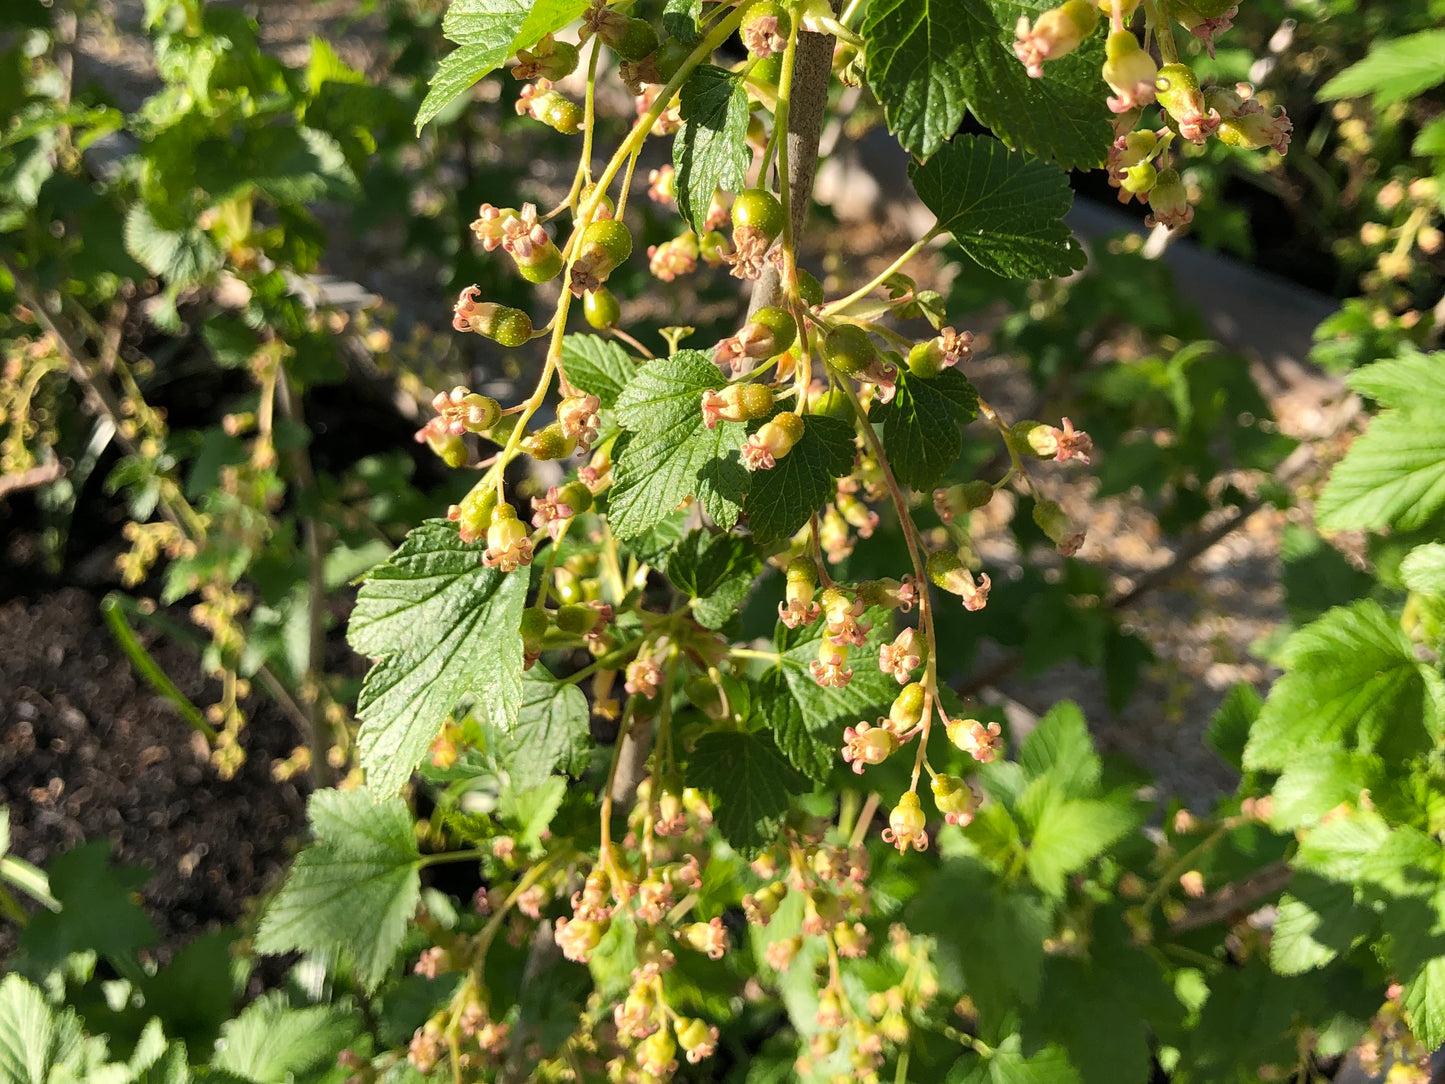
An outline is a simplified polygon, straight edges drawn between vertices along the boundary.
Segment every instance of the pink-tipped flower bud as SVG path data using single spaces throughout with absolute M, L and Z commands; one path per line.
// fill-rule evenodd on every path
M 946 822 L 953 825 L 966 826 L 972 821 L 979 802 L 978 796 L 966 781 L 960 777 L 949 775 L 938 775 L 931 780 L 931 788 L 936 806 L 940 812 L 944 814 Z
M 1016 26 L 1015 54 L 1032 78 L 1043 77 L 1043 63 L 1065 55 L 1077 48 L 1097 27 L 1099 19 L 1098 7 L 1084 0 L 1070 0 L 1061 6 L 1043 13 L 1031 24 L 1027 16 L 1021 16 Z
M 1103 77 L 1114 92 L 1107 103 L 1111 111 L 1117 114 L 1129 113 L 1148 105 L 1155 101 L 1158 67 L 1150 54 L 1143 49 L 1135 35 L 1130 30 L 1117 30 L 1109 35 L 1106 46 L 1106 60 L 1103 66 Z
M 817 568 L 810 557 L 799 556 L 789 562 L 785 575 L 785 601 L 779 604 L 779 618 L 787 628 L 797 628 L 804 624 L 811 624 L 820 614 L 820 608 L 814 600 L 818 579 Z
M 447 512 L 447 518 L 458 523 L 460 537 L 463 542 L 472 543 L 484 537 L 491 523 L 498 499 L 495 486 L 490 480 L 483 480 L 467 493 L 459 504 L 450 506 Z
M 591 394 L 579 394 L 566 397 L 558 404 L 557 413 L 558 423 L 565 436 L 576 439 L 578 448 L 588 452 L 599 436 L 600 420 L 599 413 L 601 406 L 599 398 Z
M 702 416 L 707 429 L 715 428 L 720 421 L 741 422 L 763 417 L 770 413 L 774 405 L 774 394 L 765 386 L 753 383 L 729 384 L 721 390 L 708 390 L 703 392 L 701 399 Z
M 1086 432 L 1074 429 L 1069 418 L 1062 418 L 1062 428 L 1040 424 L 1032 426 L 1024 435 L 1027 446 L 1035 454 L 1042 458 L 1053 458 L 1062 463 L 1074 457 L 1087 464 L 1093 448 L 1092 441 Z
M 831 587 L 824 591 L 821 600 L 822 610 L 825 621 L 825 638 L 839 644 L 851 646 L 862 646 L 871 627 L 869 622 L 859 620 L 865 611 L 863 600 L 851 596 L 840 588 Z
M 700 922 L 688 924 L 679 931 L 679 939 L 693 949 L 704 953 L 714 960 L 722 958 L 726 951 L 728 943 L 727 933 L 720 918 L 715 917 L 706 923 Z
M 607 930 L 609 923 L 588 921 L 575 918 L 559 917 L 555 923 L 555 940 L 566 958 L 578 963 L 587 963 Z
M 805 429 L 803 419 L 792 411 L 783 411 L 763 424 L 756 433 L 750 435 L 741 450 L 740 455 L 744 467 L 750 471 L 772 470 L 777 461 L 785 457 L 802 437 Z
M 483 555 L 484 566 L 497 568 L 504 572 L 514 572 L 520 567 L 531 564 L 533 548 L 527 528 L 518 519 L 515 509 L 509 504 L 500 504 L 496 508 L 486 534 L 488 546 Z
M 880 651 L 879 667 L 882 672 L 891 674 L 902 686 L 908 684 L 912 673 L 926 661 L 927 645 L 914 629 L 910 627 L 901 631 L 892 642 L 881 646 Z
M 1191 222 L 1194 216 L 1194 209 L 1188 201 L 1188 191 L 1178 171 L 1170 168 L 1158 172 L 1154 185 L 1149 194 L 1150 215 L 1145 219 L 1148 226 L 1163 225 L 1171 229 L 1177 229 Z
M 976 580 L 971 572 L 963 563 L 957 553 L 950 551 L 938 551 L 929 555 L 927 566 L 928 575 L 935 585 L 960 597 L 966 610 L 974 611 L 981 609 L 986 605 L 991 586 L 990 576 L 981 573 Z
M 992 484 L 982 480 L 974 480 L 969 482 L 935 490 L 933 496 L 934 509 L 942 522 L 947 523 L 976 509 L 986 506 L 993 498 L 995 490 Z
M 920 801 L 916 793 L 909 791 L 903 794 L 889 816 L 889 826 L 882 834 L 884 841 L 893 845 L 901 852 L 906 852 L 910 847 L 921 852 L 928 847 L 928 839 L 925 831 L 926 818 L 922 810 Z
M 845 728 L 842 755 L 845 762 L 851 764 L 854 773 L 861 774 L 866 766 L 880 764 L 899 748 L 899 737 L 887 726 L 877 726 L 863 721 L 854 726 Z
M 976 719 L 955 719 L 946 723 L 945 731 L 950 742 L 980 763 L 990 763 L 1002 754 L 1003 747 L 1000 724 L 992 721 L 986 725 Z
M 678 1043 L 685 1053 L 688 1063 L 696 1064 L 714 1054 L 720 1031 L 715 1027 L 709 1026 L 699 1019 L 679 1017 L 673 1022 Z
M 459 331 L 470 331 L 491 339 L 506 347 L 517 347 L 528 341 L 534 329 L 529 316 L 522 310 L 492 302 L 479 302 L 480 287 L 473 285 L 462 290 L 454 308 L 453 328 Z
M 1161 68 L 1156 79 L 1156 97 L 1182 138 L 1201 145 L 1219 127 L 1221 117 L 1217 111 L 1207 106 L 1196 75 L 1188 65 L 1173 63 Z
M 1064 556 L 1071 556 L 1077 552 L 1085 539 L 1085 532 L 1077 527 L 1060 505 L 1053 501 L 1040 501 L 1034 505 L 1033 520 L 1050 540 L 1055 543 L 1058 552 Z
M 854 671 L 847 667 L 848 646 L 834 643 L 829 637 L 825 636 L 819 640 L 818 657 L 810 663 L 810 672 L 819 686 L 827 688 L 842 688 L 847 686 Z

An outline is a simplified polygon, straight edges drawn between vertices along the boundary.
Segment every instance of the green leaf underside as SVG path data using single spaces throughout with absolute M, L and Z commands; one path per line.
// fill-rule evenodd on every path
M 523 649 L 519 627 L 529 579 L 524 572 L 506 574 L 482 565 L 483 545 L 462 543 L 454 523 L 431 519 L 412 531 L 390 559 L 369 573 L 360 590 L 347 635 L 354 650 L 378 660 L 365 679 L 358 703 L 360 760 L 370 786 L 381 793 L 393 793 L 403 786 L 444 723 L 461 701 L 475 697 L 495 725 L 507 731 L 515 724 L 522 695 Z
M 1441 728 L 1442 680 L 1436 672 L 1415 659 L 1410 642 L 1393 619 L 1374 601 L 1365 601 L 1335 609 L 1291 636 L 1281 654 L 1287 673 L 1275 683 L 1253 729 L 1243 760 L 1248 770 L 1282 770 L 1300 748 L 1339 743 L 1362 752 L 1407 755 L 1428 749 Z
M 702 65 L 693 72 L 681 89 L 679 102 L 683 125 L 674 138 L 673 151 L 678 209 L 699 235 L 704 231 L 707 214 L 715 189 L 734 193 L 746 186 L 747 168 L 753 157 L 746 141 L 750 113 L 747 95 L 741 78 L 713 65 Z
M 786 539 L 803 527 L 832 493 L 835 480 L 852 469 L 854 457 L 854 431 L 852 426 L 838 419 L 809 414 L 804 420 L 804 434 L 791 451 L 770 470 L 753 472 L 744 506 L 750 528 L 758 544 L 768 546 Z
M 808 779 L 788 762 L 778 749 L 772 736 L 766 732 L 716 731 L 699 737 L 687 762 L 687 783 L 713 791 L 717 799 L 713 810 L 715 822 L 725 839 L 740 851 L 753 852 L 774 842 L 791 797 L 808 789 Z
M 940 228 L 949 232 L 970 258 L 992 273 L 1007 277 L 1040 279 L 1080 270 L 1086 262 L 1084 251 L 1062 220 L 1073 201 L 1066 174 L 1058 167 L 1011 150 L 989 137 L 957 136 L 924 164 L 911 164 L 908 172 L 920 199 L 938 218 Z
M 721 389 L 727 382 L 710 358 L 699 350 L 684 350 L 642 366 L 617 399 L 616 410 L 618 421 L 630 434 L 617 459 L 608 505 L 609 525 L 620 540 L 637 537 L 669 515 L 684 501 L 695 496 L 717 525 L 727 530 L 735 526 L 749 477 L 736 455 L 746 434 L 742 423 L 721 422 L 712 430 L 703 424 L 701 401 L 703 391 Z
M 1031 79 L 1011 50 L 1015 27 L 1021 13 L 1032 19 L 1054 5 L 1050 0 L 873 0 L 861 32 L 869 44 L 867 81 L 883 106 L 890 130 L 907 150 L 926 161 L 961 125 L 966 108 L 1008 144 L 1055 161 L 1066 168 L 1092 168 L 1103 162 L 1113 135 L 1104 103 L 1108 93 L 1100 75 L 1103 34 L 1098 34 L 1072 54 L 1047 64 L 1042 79 Z
M 705 628 L 719 628 L 731 618 L 751 590 L 760 569 L 760 561 L 743 538 L 730 535 L 696 531 L 689 534 L 667 560 L 667 576 L 678 588 L 691 596 L 694 615 Z
M 343 958 L 352 963 L 364 988 L 375 989 L 390 968 L 420 897 L 419 858 L 410 810 L 400 797 L 379 798 L 372 788 L 351 791 L 323 790 L 312 795 L 308 811 L 315 841 L 300 853 L 281 891 L 264 912 L 256 937 L 256 950 L 264 955 L 299 951 L 325 959 Z
M 894 399 L 886 404 L 875 400 L 869 418 L 883 423 L 883 441 L 891 466 L 899 482 L 918 490 L 931 490 L 957 459 L 962 449 L 961 427 L 977 415 L 977 394 L 967 379 L 955 369 L 950 368 L 929 379 L 920 378 L 905 369 L 900 372 Z
M 1318 94 L 1325 100 L 1373 95 L 1376 105 L 1381 107 L 1411 98 L 1445 81 L 1445 30 L 1436 29 L 1423 31 L 1375 44 L 1366 57 L 1330 79 Z
M 886 715 L 900 687 L 894 678 L 878 670 L 879 647 L 893 637 L 891 614 L 874 608 L 864 615 L 873 625 L 863 646 L 850 649 L 849 664 L 855 671 L 848 685 L 842 688 L 819 687 L 810 670 L 810 664 L 817 659 L 821 621 L 811 627 L 809 638 L 781 654 L 778 667 L 796 705 L 796 712 L 780 713 L 778 743 L 797 767 L 819 781 L 826 779 L 833 765 L 840 760 L 844 728 L 865 720 L 871 723 Z
M 443 58 L 430 83 L 430 89 L 419 109 L 416 120 L 417 131 L 433 119 L 455 99 L 488 74 L 498 68 L 519 49 L 531 48 L 546 34 L 560 30 L 586 10 L 589 0 L 453 0 L 442 23 L 446 36 L 461 47 Z
M 539 787 L 556 770 L 573 776 L 585 768 L 591 749 L 589 714 L 585 695 L 575 685 L 560 682 L 537 663 L 523 675 L 521 700 L 510 732 L 503 731 L 495 736 L 497 761 L 504 767 L 513 786 L 517 788 Z
M 595 335 L 570 334 L 563 337 L 562 356 L 562 367 L 570 384 L 584 392 L 597 396 L 603 408 L 613 408 L 621 391 L 637 370 L 638 364 L 619 344 Z

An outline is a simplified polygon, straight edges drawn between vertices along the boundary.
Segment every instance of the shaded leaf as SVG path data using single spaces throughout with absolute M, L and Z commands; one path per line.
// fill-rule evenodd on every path
M 1085 265 L 1085 251 L 1062 220 L 1073 200 L 1067 177 L 1061 168 L 1009 149 L 994 139 L 965 135 L 956 137 L 924 164 L 912 164 L 908 172 L 921 201 L 937 216 L 940 229 L 949 232 L 970 258 L 994 274 L 1018 278 L 1046 278 L 1079 270 Z
M 698 234 L 702 235 L 714 191 L 737 192 L 747 185 L 747 169 L 753 158 L 746 139 L 750 113 L 742 78 L 714 65 L 704 64 L 694 70 L 680 90 L 679 103 L 683 124 L 673 140 L 673 162 L 676 173 L 676 192 L 679 211 Z

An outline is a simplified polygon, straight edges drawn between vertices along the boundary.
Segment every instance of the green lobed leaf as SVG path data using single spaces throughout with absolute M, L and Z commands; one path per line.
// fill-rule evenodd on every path
M 1180 1006 L 1153 958 L 1131 940 L 1118 908 L 1099 907 L 1092 913 L 1088 952 L 1080 955 L 1052 954 L 1045 959 L 1038 1008 L 1023 1018 L 1022 1034 L 1029 1049 L 1050 1042 L 1062 1045 L 1084 1084 L 1147 1084 L 1152 1068 L 1150 1038 L 1160 1027 L 1176 1025 Z
M 618 422 L 629 431 L 627 442 L 618 453 L 608 505 L 609 524 L 619 539 L 635 538 L 665 518 L 689 497 L 696 497 L 715 522 L 726 530 L 735 525 L 749 478 L 736 455 L 746 432 L 742 423 L 720 422 L 713 430 L 705 427 L 701 410 L 702 392 L 721 389 L 727 382 L 710 358 L 699 350 L 683 350 L 642 366 L 616 399 Z
M 986 1029 L 996 1026 L 1009 1014 L 1036 1002 L 1040 991 L 1045 941 L 1052 929 L 1050 910 L 1042 896 L 1030 886 L 1007 884 L 974 858 L 948 858 L 942 863 L 929 892 L 917 896 L 904 913 L 910 931 L 936 937 L 940 981 L 950 993 L 963 992 L 970 996 Z M 965 900 L 968 920 L 960 921 Z
M 1409 590 L 1423 594 L 1445 596 L 1445 543 L 1430 543 L 1414 548 L 1403 560 L 1400 567 L 1401 580 Z
M 713 65 L 704 64 L 695 69 L 680 90 L 679 104 L 683 125 L 674 138 L 673 151 L 678 209 L 698 234 L 703 233 L 710 204 L 716 189 L 735 193 L 745 187 L 752 154 L 746 140 L 750 114 L 748 98 L 741 77 Z
M 893 471 L 900 483 L 925 492 L 935 487 L 962 452 L 961 427 L 977 415 L 977 395 L 967 378 L 952 367 L 929 379 L 917 377 L 905 369 L 900 371 L 894 398 L 888 404 L 875 400 L 869 411 L 870 421 L 882 423 L 883 441 Z
M 761 561 L 746 540 L 736 536 L 699 530 L 689 534 L 667 559 L 667 575 L 674 585 L 691 596 L 694 615 L 705 628 L 718 629 L 735 614 L 750 591 L 761 569 Z
M 373 991 L 391 967 L 420 897 L 419 856 L 411 813 L 401 797 L 379 797 L 371 787 L 351 791 L 325 790 L 314 792 L 307 807 L 314 841 L 300 853 L 281 891 L 264 910 L 254 943 L 258 954 L 278 954 L 296 951 L 330 960 L 339 957 L 353 964 L 362 987 Z
M 40 990 L 18 975 L 13 973 L 0 980 L 0 1084 L 47 1084 L 56 1055 L 57 1029 L 55 1017 Z
M 805 630 L 805 637 L 781 654 L 776 672 L 780 672 L 798 709 L 796 715 L 790 711 L 780 717 L 782 728 L 778 740 L 796 766 L 819 781 L 827 778 L 832 766 L 839 761 L 844 729 L 861 721 L 873 722 L 886 715 L 900 687 L 894 678 L 878 669 L 879 647 L 893 637 L 891 614 L 877 608 L 866 612 L 863 619 L 873 624 L 863 647 L 850 648 L 849 665 L 855 670 L 849 684 L 841 689 L 820 687 L 810 672 L 810 664 L 817 659 L 821 620 Z
M 1212 717 L 1205 736 L 1206 742 L 1225 762 L 1239 771 L 1243 771 L 1243 755 L 1250 731 L 1263 706 L 1263 700 L 1253 687 L 1245 683 L 1239 683 L 1231 688 Z
M 1064 893 L 1067 875 L 1081 869 L 1140 823 L 1140 814 L 1125 800 L 1106 800 L 1067 798 L 1051 785 L 1048 797 L 1030 819 L 1031 837 L 1026 852 L 1026 865 L 1030 878 L 1049 895 L 1060 896 Z
M 453 523 L 433 519 L 413 530 L 388 561 L 370 572 L 360 588 L 347 633 L 353 649 L 378 661 L 367 674 L 358 702 L 360 760 L 370 786 L 378 792 L 395 792 L 403 786 L 448 717 L 463 699 L 476 697 L 494 724 L 506 731 L 514 725 L 522 695 L 522 643 L 519 624 L 529 581 L 525 573 L 508 574 L 482 566 L 482 545 L 463 543 Z
M 1082 711 L 1072 701 L 1064 701 L 1055 705 L 1036 725 L 1023 742 L 1018 752 L 1018 761 L 1031 780 L 1048 776 L 1064 797 L 1073 798 L 1092 796 L 1098 792 L 1102 768 Z
M 1005 277 L 1041 279 L 1082 269 L 1086 261 L 1084 250 L 1062 220 L 1073 202 L 1067 176 L 1061 168 L 1005 147 L 1001 142 L 985 137 L 962 135 L 943 145 L 926 163 L 910 165 L 909 176 L 921 201 L 937 216 L 939 228 L 950 233 L 966 254 L 986 270 Z
M 51 894 L 60 905 L 59 910 L 40 910 L 21 931 L 19 946 L 41 966 L 55 966 L 72 953 L 92 950 L 107 958 L 123 976 L 137 982 L 142 977 L 135 951 L 156 942 L 157 932 L 140 905 L 138 891 L 149 878 L 149 872 L 139 867 L 111 865 L 109 841 L 100 840 L 65 851 L 52 859 L 47 872 Z
M 1269 954 L 1271 968 L 1280 975 L 1296 975 L 1325 966 L 1349 950 L 1374 927 L 1376 920 L 1373 912 L 1357 903 L 1352 887 L 1299 873 L 1292 880 L 1290 890 L 1280 898 Z
M 637 371 L 638 364 L 619 344 L 595 335 L 570 334 L 563 337 L 562 354 L 562 367 L 569 383 L 584 392 L 596 395 L 603 407 L 609 409 L 615 406 L 618 395 Z
M 1390 836 L 1390 828 L 1377 813 L 1361 812 L 1348 816 L 1335 817 L 1302 835 L 1293 864 L 1297 870 L 1305 870 L 1332 880 L 1351 882 L 1360 878 L 1368 863 L 1385 845 Z
M 1374 400 L 1382 406 L 1406 409 L 1445 400 L 1445 352 L 1424 353 L 1413 350 L 1401 356 L 1380 361 L 1360 368 L 1348 375 L 1347 382 L 1359 394 Z
M 592 746 L 586 697 L 575 684 L 560 682 L 538 664 L 523 674 L 515 721 L 509 728 L 500 730 L 489 742 L 499 763 L 507 773 L 513 788 L 539 787 L 556 771 L 576 776 L 585 768 Z
M 765 732 L 713 731 L 698 738 L 688 759 L 686 773 L 687 784 L 712 791 L 717 798 L 713 805 L 714 821 L 724 838 L 742 853 L 754 852 L 775 842 L 782 818 L 789 806 L 790 796 L 809 790 L 808 779 L 783 757 L 770 733 Z
M 253 1002 L 223 1028 L 218 1052 L 212 1064 L 216 1067 L 258 1084 L 286 1084 L 316 1069 L 334 1064 L 337 1055 L 359 1031 L 359 1022 L 326 1004 L 291 1009 L 281 991 L 272 991 Z
M 1287 673 L 1274 684 L 1252 732 L 1243 757 L 1246 770 L 1281 770 L 1300 748 L 1320 750 L 1333 746 L 1390 756 L 1405 756 L 1428 749 L 1441 732 L 1445 687 L 1439 674 L 1415 658 L 1412 645 L 1397 623 L 1374 601 L 1361 601 L 1350 607 L 1337 608 L 1292 635 L 1280 652 Z
M 1354 441 L 1344 459 L 1336 466 L 1316 505 L 1316 521 L 1324 530 L 1377 529 L 1388 527 L 1409 530 L 1427 525 L 1445 506 L 1445 411 L 1438 400 L 1413 411 L 1388 410 L 1372 420 L 1366 432 Z
M 1020 1036 L 1013 1035 L 994 1047 L 988 1058 L 973 1062 L 965 1056 L 958 1060 L 946 1079 L 944 1084 L 1081 1084 L 1080 1078 L 1070 1063 L 1065 1051 L 1057 1045 L 1050 1045 L 1038 1050 L 1032 1050 L 1025 1056 Z
M 1439 955 L 1427 961 L 1416 975 L 1404 984 L 1402 1002 L 1410 1029 L 1419 1041 L 1434 1050 L 1445 1042 L 1445 955 Z
M 699 25 L 702 17 L 702 0 L 667 0 L 661 17 L 662 27 L 667 36 L 685 44 L 694 44 L 701 40 Z
M 221 251 L 206 231 L 194 226 L 174 230 L 161 227 L 144 203 L 136 203 L 127 213 L 124 225 L 124 243 L 126 252 L 150 273 L 162 279 L 172 288 L 182 289 L 199 283 L 221 268 L 223 257 Z
M 589 0 L 452 0 L 442 24 L 447 37 L 462 47 L 444 57 L 430 83 L 430 88 L 417 114 L 416 127 L 418 132 L 456 98 L 485 76 L 498 68 L 519 49 L 531 48 L 546 34 L 560 30 L 586 10 Z
M 1319 97 L 1326 100 L 1360 97 L 1371 94 L 1377 108 L 1412 98 L 1445 81 L 1445 30 L 1427 30 L 1374 44 L 1367 56 L 1330 79 L 1319 92 Z
M 1046 65 L 1042 79 L 1031 79 L 1011 49 L 1019 15 L 1034 17 L 1053 6 L 1052 0 L 872 0 L 861 32 L 869 44 L 867 80 L 884 109 L 889 128 L 909 152 L 926 161 L 961 126 L 966 108 L 1007 143 L 1058 162 L 1066 168 L 1092 168 L 1103 162 L 1113 135 L 1104 103 L 1108 91 L 1101 78 L 1102 34 L 1070 55 Z
M 1344 803 L 1358 803 L 1362 792 L 1374 786 L 1384 770 L 1383 762 L 1377 757 L 1337 749 L 1301 748 L 1285 762 L 1282 773 L 1272 789 L 1271 826 L 1277 831 L 1286 832 L 1301 827 L 1312 827 L 1331 811 Z
M 744 508 L 749 526 L 758 545 L 769 546 L 788 538 L 804 526 L 818 509 L 832 495 L 835 479 L 851 471 L 855 454 L 853 426 L 838 419 L 808 414 L 804 419 L 804 433 L 793 449 L 770 470 L 752 472 Z
M 782 670 L 775 669 L 768 672 L 756 685 L 754 710 L 758 723 L 770 727 L 779 749 L 794 767 L 816 782 L 825 782 L 831 774 L 837 759 L 838 751 L 830 735 L 822 731 L 815 733 L 808 729 L 800 703 L 795 698 Z

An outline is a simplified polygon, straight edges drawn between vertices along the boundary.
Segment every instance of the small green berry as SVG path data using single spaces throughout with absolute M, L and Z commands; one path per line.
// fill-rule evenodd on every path
M 848 375 L 856 375 L 867 369 L 877 356 L 877 351 L 872 341 L 862 328 L 851 324 L 842 324 L 829 331 L 823 340 L 821 348 L 824 361 L 830 368 Z
M 588 324 L 597 330 L 607 330 L 617 326 L 621 313 L 620 304 L 614 295 L 605 286 L 584 292 L 583 299 L 584 316 Z

